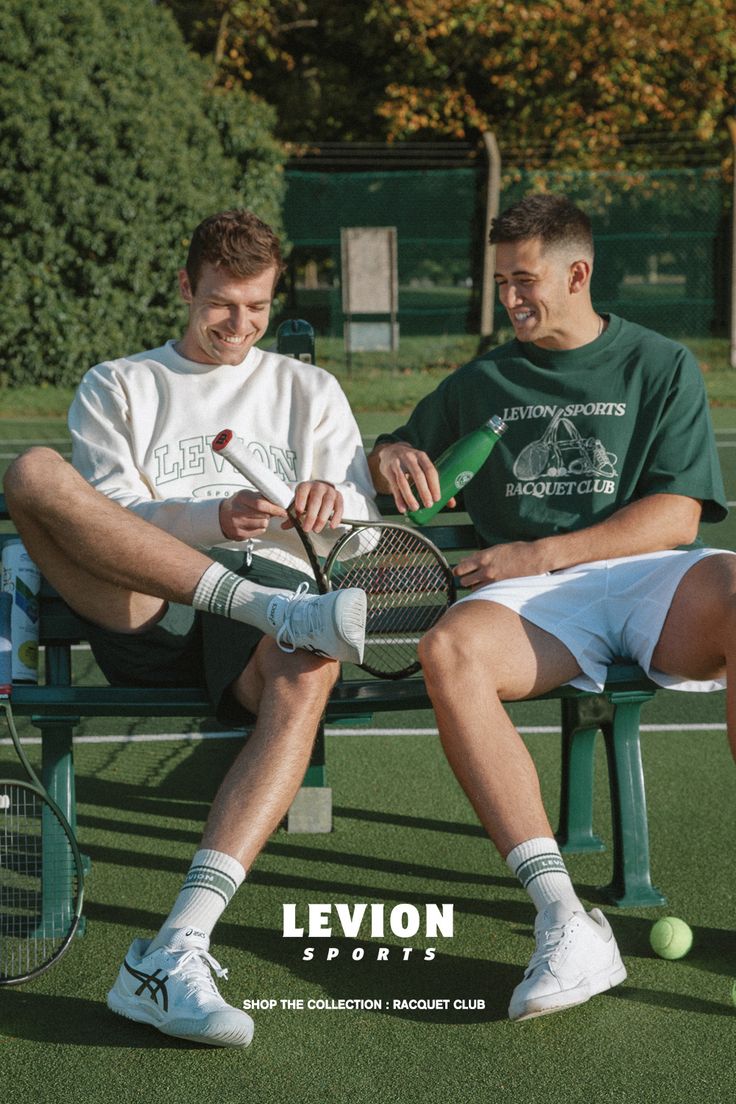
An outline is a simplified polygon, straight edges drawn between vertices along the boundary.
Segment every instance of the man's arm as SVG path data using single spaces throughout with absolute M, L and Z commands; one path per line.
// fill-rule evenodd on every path
M 428 507 L 440 499 L 440 484 L 437 470 L 426 452 L 417 449 L 405 442 L 400 441 L 376 446 L 368 457 L 368 464 L 376 491 L 385 494 L 392 494 L 398 511 L 403 514 L 408 510 L 416 510 L 422 505 Z M 447 505 L 454 506 L 456 501 L 452 498 Z
M 699 500 L 681 494 L 650 494 L 623 507 L 604 521 L 578 531 L 547 537 L 534 541 L 509 542 L 481 550 L 459 562 L 455 569 L 464 586 L 477 586 L 504 579 L 546 573 L 582 563 L 665 550 L 691 543 L 697 536 L 702 506 Z M 392 493 L 400 512 L 419 506 L 408 485 L 413 482 L 424 505 L 429 505 L 439 497 L 439 485 L 434 465 L 425 453 L 402 441 L 377 446 L 368 459 L 375 486 L 380 493 Z
M 473 587 L 505 579 L 546 573 L 582 563 L 667 550 L 689 543 L 696 539 L 702 506 L 698 500 L 675 494 L 654 494 L 623 506 L 604 521 L 578 531 L 547 537 L 534 541 L 511 542 L 484 549 L 462 560 L 454 569 L 464 586 Z
M 111 366 L 105 364 L 96 366 L 85 374 L 69 410 L 68 423 L 72 441 L 72 465 L 90 485 L 115 502 L 192 547 L 208 547 L 224 540 L 219 522 L 219 500 L 215 498 L 198 500 L 173 494 L 165 498 L 156 498 L 152 484 L 136 464 L 133 454 L 134 431 L 128 397 Z

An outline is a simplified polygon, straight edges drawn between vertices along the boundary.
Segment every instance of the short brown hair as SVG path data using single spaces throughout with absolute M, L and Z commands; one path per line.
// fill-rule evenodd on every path
M 527 195 L 491 221 L 490 244 L 521 241 L 539 237 L 545 247 L 571 246 L 584 248 L 592 257 L 594 248 L 591 222 L 587 215 L 564 196 L 545 193 Z
M 191 289 L 195 291 L 203 266 L 209 264 L 216 268 L 224 268 L 238 278 L 256 277 L 270 267 L 275 267 L 277 279 L 284 269 L 279 239 L 268 225 L 250 211 L 235 209 L 217 213 L 207 218 L 197 226 L 193 233 L 186 261 L 186 269 Z

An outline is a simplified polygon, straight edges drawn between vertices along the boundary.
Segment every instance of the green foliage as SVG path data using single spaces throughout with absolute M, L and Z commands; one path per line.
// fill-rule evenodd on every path
M 376 113 L 387 84 L 401 68 L 400 49 L 394 41 L 391 29 L 367 20 L 368 5 L 362 0 L 225 0 L 161 0 L 174 13 L 186 39 L 198 53 L 215 61 L 218 82 L 227 89 L 240 86 L 252 89 L 277 108 L 279 137 L 298 144 L 328 140 L 357 141 L 384 138 L 388 126 Z
M 372 0 L 367 13 L 403 47 L 403 63 L 388 86 L 379 113 L 387 119 L 390 138 L 425 134 L 461 137 L 478 130 L 494 129 L 505 148 L 529 165 L 545 165 L 552 158 L 582 167 L 613 163 L 633 136 L 644 148 L 656 132 L 670 136 L 672 147 L 682 154 L 693 140 L 709 141 L 733 107 L 732 91 L 736 70 L 736 5 L 733 0 L 571 0 L 561 4 L 533 0 L 523 5 L 506 0 L 483 0 L 471 6 L 463 0 L 408 0 L 399 7 L 391 0 Z
M 723 119 L 732 111 L 736 63 L 736 0 L 526 0 L 367 0 L 179 0 L 161 0 L 171 8 L 193 47 L 214 60 L 220 84 L 253 88 L 278 109 L 280 137 L 296 143 L 332 140 L 475 139 L 482 130 L 495 131 L 507 160 L 530 167 L 626 167 L 633 161 L 656 165 L 662 157 L 685 159 L 702 144 L 726 139 Z
M 74 385 L 91 363 L 159 344 L 181 328 L 182 312 L 176 288 L 176 271 L 183 263 L 191 229 L 205 216 L 222 207 L 249 206 L 278 228 L 283 187 L 282 155 L 271 134 L 274 113 L 266 105 L 240 90 L 230 98 L 209 89 L 210 69 L 190 54 L 170 13 L 145 0 L 6 0 L 0 13 L 0 67 L 4 73 L 3 112 L 0 121 L 0 210 L 4 232 L 0 241 L 0 272 L 4 292 L 0 304 L 0 385 L 34 384 Z

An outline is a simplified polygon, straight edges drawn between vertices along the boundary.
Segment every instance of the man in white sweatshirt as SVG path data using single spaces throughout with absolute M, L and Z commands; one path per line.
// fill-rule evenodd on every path
M 69 413 L 73 468 L 51 449 L 31 449 L 11 466 L 4 482 L 9 508 L 29 552 L 58 591 L 89 624 L 89 636 L 99 664 L 112 683 L 191 684 L 197 678 L 207 686 L 223 721 L 255 716 L 255 726 L 213 802 L 200 845 L 176 902 L 155 938 L 134 940 L 107 1000 L 112 1011 L 179 1037 L 222 1046 L 247 1046 L 254 1030 L 250 1017 L 222 1000 L 210 973 L 224 974 L 208 950 L 211 930 L 263 846 L 285 814 L 303 778 L 322 711 L 338 673 L 335 657 L 356 660 L 362 647 L 366 602 L 361 591 L 304 599 L 300 590 L 310 577 L 301 545 L 283 510 L 252 490 L 209 446 L 219 430 L 227 426 L 293 487 L 304 527 L 327 545 L 342 516 L 374 517 L 373 489 L 357 426 L 338 382 L 320 368 L 259 349 L 283 261 L 274 231 L 249 212 L 231 211 L 212 216 L 196 228 L 178 284 L 190 316 L 183 337 L 159 348 L 97 365 L 84 376 Z

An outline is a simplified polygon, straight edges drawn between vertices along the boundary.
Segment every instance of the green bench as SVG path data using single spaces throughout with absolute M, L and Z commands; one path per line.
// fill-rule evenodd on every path
M 646 797 L 640 750 L 639 726 L 641 706 L 653 697 L 657 688 L 633 663 L 621 662 L 611 666 L 605 689 L 600 695 L 563 687 L 543 697 L 561 701 L 562 771 L 558 839 L 564 853 L 605 851 L 603 840 L 593 831 L 593 788 L 596 736 L 601 731 L 605 744 L 611 795 L 612 825 L 612 878 L 603 893 L 618 906 L 662 905 L 666 900 L 651 882 Z M 75 828 L 76 808 L 73 750 L 73 730 L 83 717 L 212 717 L 212 705 L 204 691 L 196 688 L 129 688 L 72 684 L 71 647 L 85 640 L 84 625 L 45 582 L 40 602 L 40 641 L 45 649 L 45 684 L 15 686 L 12 700 L 16 715 L 28 716 L 41 733 L 43 782 Z M 427 709 L 430 705 L 422 678 L 418 676 L 400 681 L 348 676 L 338 682 L 328 704 L 324 720 L 358 725 L 382 712 Z M 303 785 L 289 813 L 289 831 L 329 831 L 331 827 L 331 790 L 327 784 L 324 732 L 321 728 Z M 480 546 L 473 526 L 461 519 L 445 525 L 446 513 L 431 530 L 433 540 L 449 555 Z M 0 522 L 9 518 L 0 495 Z M 13 538 L 13 533 L 2 533 L 0 543 Z

